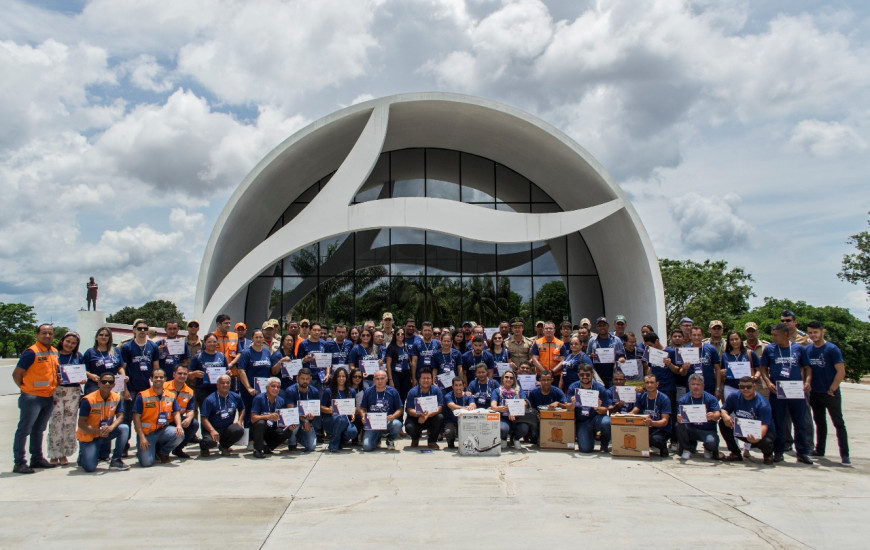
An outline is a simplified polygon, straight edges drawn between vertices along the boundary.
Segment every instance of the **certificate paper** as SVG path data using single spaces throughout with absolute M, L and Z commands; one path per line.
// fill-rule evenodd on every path
M 736 419 L 734 432 L 736 436 L 745 438 L 751 436 L 757 439 L 761 439 L 761 434 L 762 422 L 759 420 L 754 420 L 737 417 Z
M 421 414 L 427 412 L 433 413 L 437 411 L 438 407 L 438 401 L 437 396 L 428 396 L 420 397 L 416 398 L 416 412 L 421 413 Z
M 364 376 L 373 376 L 380 368 L 379 364 L 377 359 L 364 359 L 361 363 L 363 368 Z
M 619 368 L 627 378 L 636 377 L 639 375 L 639 368 L 637 359 L 628 359 L 623 362 L 619 364 Z
M 115 376 L 115 382 L 113 387 L 112 392 L 118 393 L 120 394 L 124 392 L 125 388 L 125 376 L 119 374 Z
M 279 426 L 285 428 L 298 425 L 300 424 L 299 416 L 299 412 L 298 408 L 282 408 L 277 411 L 279 414 Z
M 615 350 L 612 348 L 598 348 L 594 351 L 597 355 L 597 361 L 601 363 L 615 363 Z
M 225 375 L 227 371 L 227 367 L 207 367 L 208 383 L 212 384 L 216 384 L 219 377 Z
M 525 413 L 525 399 L 505 399 L 504 402 L 508 409 L 508 414 L 511 416 L 523 416 Z
M 315 399 L 316 400 L 300 400 L 299 405 L 302 410 L 302 414 L 306 415 L 320 416 L 320 401 Z
M 519 385 L 524 391 L 528 393 L 534 390 L 536 386 L 536 375 L 517 375 L 517 381 Z
M 679 352 L 684 364 L 696 364 L 700 362 L 700 348 L 690 347 L 679 348 Z
M 332 360 L 332 353 L 313 353 L 314 358 L 316 366 L 319 369 L 325 370 L 329 368 L 331 364 Z
M 618 400 L 628 404 L 629 403 L 635 403 L 637 393 L 635 387 L 629 386 L 613 386 L 617 394 Z
M 366 420 L 364 424 L 364 429 L 379 430 L 387 430 L 387 413 L 379 412 L 381 413 L 376 413 L 366 413 Z
M 698 424 L 707 422 L 706 416 L 707 412 L 706 406 L 702 404 L 681 405 L 681 415 L 684 423 L 693 423 Z
M 255 377 L 254 382 L 255 380 L 255 388 L 258 393 L 265 393 L 268 383 L 269 378 L 263 377 Z
M 577 388 L 575 391 L 575 396 L 582 407 L 594 408 L 599 406 L 599 391 L 594 389 L 589 389 Z
M 282 363 L 282 372 L 284 378 L 293 378 L 297 376 L 302 367 L 302 363 L 301 359 L 295 359 L 288 362 Z
M 333 399 L 332 403 L 333 405 L 333 416 L 345 415 L 349 416 L 355 414 L 356 400 L 352 398 L 348 398 L 346 399 Z
M 438 374 L 437 379 L 437 385 L 443 389 L 452 388 L 452 381 L 455 376 L 453 372 L 447 372 Z
M 85 365 L 79 364 L 71 364 L 67 365 L 61 365 L 62 376 L 63 378 L 62 383 L 76 384 L 75 383 L 81 384 L 87 380 Z
M 511 370 L 511 364 L 507 362 L 495 362 L 496 371 L 496 375 L 500 377 L 507 372 Z
M 168 354 L 171 355 L 184 355 L 184 338 L 167 339 L 165 341 Z
M 648 352 L 649 363 L 656 366 L 660 367 L 664 367 L 664 359 L 668 357 L 668 353 L 665 351 L 650 347 L 647 348 Z
M 805 399 L 805 396 L 803 388 L 803 382 L 799 380 L 793 381 L 781 381 L 777 381 L 777 397 L 781 399 Z
M 736 361 L 728 363 L 728 368 L 730 369 L 734 379 L 739 379 L 745 376 L 751 376 L 751 367 L 750 362 L 746 361 Z

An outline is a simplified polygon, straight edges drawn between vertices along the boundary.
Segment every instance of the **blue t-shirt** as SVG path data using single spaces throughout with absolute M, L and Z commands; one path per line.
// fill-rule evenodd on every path
M 532 408 L 545 408 L 553 403 L 564 403 L 569 402 L 562 390 L 554 386 L 551 386 L 549 393 L 545 395 L 542 391 L 541 387 L 537 387 L 529 393 L 528 399 Z
M 465 373 L 472 373 L 477 364 L 483 363 L 487 366 L 487 370 L 491 371 L 495 369 L 495 363 L 492 354 L 485 350 L 483 350 L 481 356 L 475 356 L 472 349 L 463 354 L 462 357 L 462 363 Z
M 773 343 L 765 346 L 760 362 L 761 365 L 769 369 L 769 379 L 773 382 L 781 380 L 791 380 L 793 381 L 802 380 L 801 367 L 806 367 L 810 366 L 806 350 L 803 346 L 795 343 L 791 343 L 786 347 L 780 347 Z
M 405 342 L 410 346 L 415 346 L 420 343 L 422 342 L 422 338 L 419 334 L 415 333 L 414 335 L 405 337 Z
M 279 375 L 281 382 L 281 386 L 282 390 L 287 388 L 295 382 L 295 377 L 287 377 L 284 368 L 281 368 Z M 282 349 L 279 349 L 270 356 L 270 362 L 271 366 L 276 365 L 285 355 Z M 295 355 L 292 351 L 288 355 L 291 359 L 295 359 Z
M 569 353 L 565 358 L 561 364 L 562 368 L 562 379 L 564 380 L 566 389 L 572 384 L 579 381 L 579 369 L 581 364 L 593 365 L 592 359 L 582 351 L 577 354 L 573 354 Z
M 662 391 L 658 391 L 655 399 L 650 399 L 646 391 L 638 397 L 634 407 L 639 408 L 639 413 L 645 415 L 649 415 L 651 420 L 658 421 L 662 419 L 664 414 L 670 415 L 671 411 L 671 403 L 668 397 Z M 659 429 L 670 433 L 674 419 L 669 417 L 667 425 L 662 428 L 650 428 L 651 430 Z
M 717 349 L 710 344 L 703 343 L 699 353 L 699 363 L 690 365 L 686 374 L 686 381 L 685 386 L 688 390 L 688 377 L 696 373 L 701 374 L 704 378 L 704 391 L 715 395 L 717 384 L 715 373 L 714 365 L 721 363 L 720 357 Z
M 433 368 L 432 361 L 432 356 L 436 351 L 441 349 L 441 343 L 435 339 L 433 339 L 427 344 L 421 337 L 418 341 L 417 339 L 411 349 L 412 356 L 417 357 L 417 366 L 416 368 L 418 372 L 424 368 Z
M 424 393 L 419 384 L 410 389 L 407 395 L 405 405 L 406 409 L 416 409 L 416 398 L 421 397 L 436 396 L 438 404 L 443 410 L 444 403 L 442 391 L 434 385 L 430 386 L 429 390 Z
M 74 383 L 64 382 L 64 376 L 62 367 L 66 365 L 78 365 L 82 364 L 82 354 L 77 352 L 74 354 L 58 354 L 58 367 L 57 378 L 59 385 L 66 387 L 80 387 L 80 383 Z
M 107 371 L 117 376 L 124 363 L 118 348 L 112 347 L 110 351 L 106 352 L 98 351 L 94 348 L 90 348 L 83 354 L 82 361 L 85 364 L 87 372 L 100 376 Z M 84 393 L 86 395 L 98 389 L 98 384 L 89 379 L 86 383 Z
M 682 410 L 679 406 L 686 405 L 705 405 L 707 412 L 715 412 L 721 410 L 718 399 L 709 392 L 704 391 L 701 397 L 695 399 L 689 392 L 678 400 L 678 407 L 677 411 L 680 415 Z M 694 423 L 693 425 L 699 429 L 704 430 L 716 430 L 716 422 L 712 421 L 708 421 L 703 423 Z
M 458 375 L 458 366 L 462 364 L 462 354 L 453 347 L 448 354 L 444 354 L 440 348 L 432 354 L 432 368 L 437 374 L 451 373 L 455 376 Z M 420 359 L 418 359 L 418 365 L 417 370 L 420 371 Z
M 222 367 L 227 368 L 228 364 L 223 353 L 218 351 L 214 354 L 208 354 L 203 350 L 192 357 L 190 364 L 189 371 L 201 371 L 206 373 L 202 378 L 197 380 L 196 384 L 196 388 L 212 391 L 216 391 L 216 380 L 209 380 L 207 368 L 212 367 Z
M 378 359 L 377 350 L 372 353 L 361 345 L 359 344 L 353 347 L 348 355 L 348 362 L 349 366 L 357 368 L 364 373 L 366 373 L 362 366 L 362 361 L 365 360 Z M 373 374 L 369 374 L 364 378 L 373 379 Z
M 304 392 L 300 389 L 298 384 L 294 384 L 284 391 L 283 398 L 289 407 L 298 406 L 300 400 L 320 400 L 320 393 L 317 388 L 309 384 Z
M 20 355 L 16 367 L 21 369 L 26 370 L 34 363 L 36 356 L 32 349 L 28 348 Z
M 262 393 L 254 396 L 251 406 L 251 414 L 264 415 L 274 413 L 278 409 L 285 408 L 285 400 L 280 394 L 276 396 L 275 400 L 272 404 L 268 401 L 268 397 L 266 393 Z
M 159 362 L 159 350 L 157 345 L 149 340 L 146 340 L 145 346 L 140 346 L 133 339 L 123 345 L 121 349 L 121 355 L 123 363 L 127 364 L 126 375 L 130 378 L 127 384 L 127 388 L 131 393 L 142 391 L 150 387 L 150 379 L 152 375 L 155 362 Z
M 588 343 L 586 353 L 590 356 L 600 348 L 610 348 L 614 349 L 615 361 L 624 356 L 624 347 L 621 339 L 610 335 L 605 338 L 598 337 Z M 606 381 L 612 379 L 614 367 L 614 363 L 602 363 L 597 357 L 593 359 L 594 368 L 601 378 Z
M 658 391 L 663 392 L 676 391 L 676 375 L 668 366 L 657 366 L 649 362 L 649 348 L 644 350 L 644 362 L 646 362 L 652 374 L 655 374 L 659 384 Z M 665 351 L 673 364 L 681 367 L 682 361 L 678 359 L 676 351 L 670 347 L 665 347 L 663 351 Z
M 476 378 L 468 384 L 467 390 L 474 402 L 477 408 L 486 408 L 490 406 L 490 403 L 492 392 L 500 386 L 500 384 L 494 380 L 488 378 L 485 384 L 481 384 Z
M 630 351 L 624 348 L 624 358 L 628 361 L 632 360 L 637 361 L 638 375 L 626 376 L 626 381 L 642 381 L 644 376 L 644 367 L 643 365 L 645 348 L 639 343 L 637 343 L 634 350 Z M 614 372 L 618 371 L 624 373 L 625 375 L 622 363 L 616 363 L 614 367 Z
M 467 395 L 463 392 L 458 398 L 451 389 L 444 397 L 444 422 L 447 423 L 458 424 L 458 419 L 455 414 L 454 411 L 449 408 L 449 403 L 453 403 L 461 407 L 468 407 L 473 401 L 473 397 Z M 486 406 L 490 406 L 488 402 Z
M 722 367 L 726 373 L 725 385 L 734 388 L 738 388 L 739 379 L 735 378 L 731 369 L 730 364 L 736 362 L 749 362 L 751 367 L 757 367 L 759 363 L 757 355 L 752 351 L 748 351 L 745 353 L 733 354 L 729 352 L 725 352 L 721 355 Z
M 257 388 L 255 378 L 268 378 L 272 376 L 271 371 L 272 362 L 271 361 L 271 354 L 269 349 L 263 346 L 259 352 L 250 347 L 242 351 L 237 365 L 239 369 L 245 371 L 250 386 L 254 388 L 259 392 L 259 388 Z
M 609 393 L 603 384 L 593 380 L 590 388 L 582 388 L 581 382 L 576 382 L 570 385 L 565 399 L 571 400 L 569 396 L 575 396 L 578 389 L 590 389 L 598 391 L 602 407 L 608 407 L 612 404 L 610 392 Z M 589 421 L 598 415 L 594 408 L 582 406 L 578 396 L 575 405 L 575 421 L 579 423 Z
M 387 347 L 387 355 L 391 360 L 391 368 L 394 373 L 406 372 L 410 372 L 410 361 L 412 354 L 411 347 L 406 343 L 400 346 L 393 342 Z
M 634 408 L 635 404 L 634 402 L 629 403 L 624 401 L 623 404 L 617 409 L 612 410 L 612 414 L 625 414 L 629 413 Z M 611 406 L 619 402 L 619 396 L 615 385 L 607 390 L 611 402 Z
M 160 347 L 166 345 L 166 339 L 162 339 L 156 343 L 160 349 L 159 356 L 160 368 L 165 371 L 166 377 L 167 380 L 171 380 L 174 375 L 175 368 L 185 360 L 190 358 L 190 350 L 185 338 L 184 341 L 184 348 L 182 354 L 169 354 L 166 347 Z
M 762 424 L 768 427 L 768 434 L 775 435 L 775 429 L 772 414 L 772 410 L 768 400 L 756 392 L 754 399 L 750 400 L 746 400 L 740 392 L 736 392 L 729 395 L 726 399 L 721 409 L 726 411 L 733 417 L 743 418 L 753 420 L 760 420 Z
M 836 375 L 835 365 L 844 362 L 843 356 L 840 349 L 835 345 L 830 342 L 825 342 L 824 346 L 816 347 L 812 342 L 806 346 L 806 351 L 812 371 L 811 386 L 811 393 L 827 393 L 831 386 Z M 839 395 L 840 391 L 839 387 L 834 394 Z
M 382 412 L 390 415 L 403 408 L 401 398 L 397 390 L 393 387 L 387 386 L 384 391 L 377 391 L 375 385 L 365 389 L 362 401 L 359 408 L 369 412 Z
M 235 415 L 237 411 L 241 414 L 244 409 L 244 405 L 240 395 L 234 392 L 230 391 L 226 397 L 222 397 L 216 392 L 212 393 L 204 400 L 200 410 L 201 417 L 207 418 L 214 429 L 218 430 L 226 427 L 232 424 L 235 420 Z M 207 433 L 204 424 L 203 426 L 203 433 Z
M 328 352 L 328 343 L 323 340 L 319 340 L 315 343 L 307 339 L 300 342 L 296 353 L 299 358 L 303 358 L 314 353 L 324 353 Z M 319 376 L 320 369 L 317 366 L 316 362 L 313 358 L 311 361 L 303 361 L 303 367 L 308 367 L 312 372 L 313 376 Z
M 348 365 L 348 356 L 354 345 L 350 340 L 346 339 L 339 343 L 334 340 L 330 340 L 326 343 L 326 347 L 325 351 L 332 354 L 332 365 L 337 365 L 341 364 Z
M 501 386 L 493 390 L 490 397 L 491 401 L 495 401 L 498 406 L 503 406 L 505 403 L 505 399 L 526 399 L 527 397 L 525 391 L 521 388 L 514 388 L 508 389 Z M 510 416 L 509 412 L 503 412 L 500 416 L 505 417 Z

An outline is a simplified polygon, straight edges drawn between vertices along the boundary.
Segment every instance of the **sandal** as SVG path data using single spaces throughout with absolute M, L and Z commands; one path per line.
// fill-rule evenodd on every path
M 51 458 L 49 462 L 53 465 L 57 465 L 60 464 L 59 459 L 57 458 Z
M 69 464 L 68 458 L 64 456 L 65 457 L 61 457 L 58 462 L 61 466 L 65 466 Z

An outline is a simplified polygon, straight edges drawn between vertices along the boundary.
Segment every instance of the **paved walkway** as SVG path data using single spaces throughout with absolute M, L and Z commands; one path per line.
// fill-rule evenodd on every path
M 251 459 L 247 451 L 230 457 L 210 457 L 144 469 L 135 466 L 129 471 L 86 474 L 70 466 L 23 476 L 11 474 L 11 441 L 18 416 L 15 396 L 0 397 L 0 448 L 7 461 L 0 466 L 0 548 L 67 548 L 289 548 L 388 548 L 393 547 L 470 548 L 566 546 L 685 548 L 866 548 L 870 505 L 870 391 L 851 386 L 843 391 L 854 469 L 839 466 L 833 429 L 828 438 L 829 457 L 811 467 L 795 463 L 793 454 L 774 468 L 762 466 L 759 460 L 735 465 L 695 459 L 685 464 L 675 458 L 640 461 L 559 451 L 509 450 L 500 457 L 461 457 L 445 451 L 423 453 L 405 448 L 410 440 L 401 440 L 398 452 L 283 454 L 264 460 Z

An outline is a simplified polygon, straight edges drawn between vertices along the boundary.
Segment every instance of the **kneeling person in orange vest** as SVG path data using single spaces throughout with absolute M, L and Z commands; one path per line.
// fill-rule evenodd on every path
M 123 423 L 123 403 L 119 394 L 112 391 L 116 378 L 112 372 L 104 372 L 99 378 L 99 389 L 83 397 L 80 407 L 77 435 L 79 443 L 79 465 L 87 472 L 95 472 L 101 448 L 107 452 L 113 438 L 115 443 L 109 470 L 129 470 L 128 466 L 120 459 L 129 437 L 129 427 Z
M 181 425 L 181 417 L 178 413 L 180 409 L 174 393 L 165 389 L 165 371 L 158 369 L 152 373 L 150 388 L 141 392 L 137 396 L 133 406 L 133 420 L 137 435 L 137 457 L 142 467 L 150 467 L 154 462 L 156 457 L 164 464 L 171 462 L 170 453 L 180 444 L 184 437 L 184 431 Z

